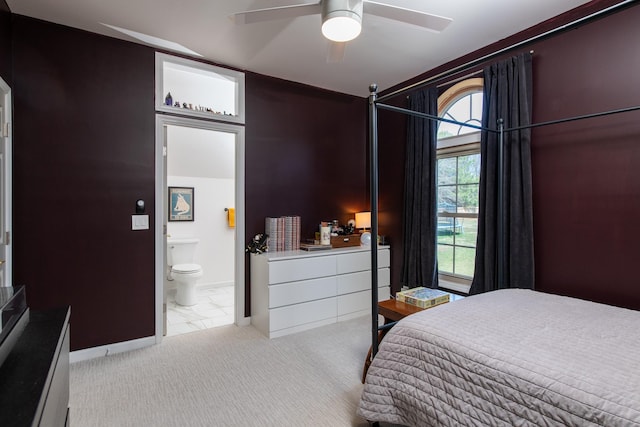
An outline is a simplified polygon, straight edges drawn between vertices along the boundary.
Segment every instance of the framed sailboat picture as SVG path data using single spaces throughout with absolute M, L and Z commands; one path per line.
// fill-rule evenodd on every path
M 194 221 L 194 187 L 168 187 L 169 208 L 169 212 L 168 221 Z

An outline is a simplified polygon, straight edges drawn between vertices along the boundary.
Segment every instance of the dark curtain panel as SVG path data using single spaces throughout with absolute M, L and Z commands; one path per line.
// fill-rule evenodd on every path
M 475 294 L 503 288 L 534 288 L 533 218 L 532 211 L 531 158 L 530 152 L 531 130 L 504 132 L 504 166 L 502 180 L 504 203 L 498 207 L 499 163 L 499 133 L 482 131 L 481 140 L 480 204 L 479 209 L 477 249 L 475 263 L 475 273 L 470 292 Z M 484 69 L 483 127 L 498 130 L 497 119 L 503 119 L 505 129 L 531 124 L 532 98 L 532 58 L 528 52 L 491 65 Z M 498 283 L 498 215 L 503 217 L 504 232 L 503 283 Z
M 403 230 L 404 252 L 401 280 L 401 285 L 411 287 L 421 286 L 432 288 L 438 287 L 438 279 L 436 259 L 436 232 L 437 228 L 436 205 L 436 159 L 437 137 L 437 121 L 409 116 L 408 120 L 407 143 L 405 166 L 404 212 Z M 409 99 L 409 109 L 437 116 L 437 88 L 428 88 L 412 94 Z

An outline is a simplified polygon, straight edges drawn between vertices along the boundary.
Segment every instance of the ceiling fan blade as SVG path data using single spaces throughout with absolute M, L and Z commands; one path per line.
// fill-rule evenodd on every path
M 327 63 L 334 63 L 343 61 L 347 42 L 337 42 L 329 41 L 327 53 Z
M 435 32 L 439 32 L 445 29 L 452 21 L 452 19 L 419 11 L 404 8 L 368 0 L 365 0 L 363 5 L 365 14 L 370 14 L 398 21 L 416 25 Z
M 321 2 L 314 2 L 316 3 L 311 3 L 263 9 L 241 12 L 228 16 L 237 24 L 247 24 L 282 19 L 289 19 L 307 15 L 317 14 L 321 13 Z

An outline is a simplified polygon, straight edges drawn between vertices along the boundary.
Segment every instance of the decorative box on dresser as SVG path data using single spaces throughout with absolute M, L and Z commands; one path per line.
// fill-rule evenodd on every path
M 371 313 L 371 248 L 358 246 L 314 251 L 290 251 L 255 254 L 251 255 L 251 323 L 264 334 L 273 338 L 365 315 Z M 390 246 L 378 246 L 378 300 L 384 300 L 390 298 Z

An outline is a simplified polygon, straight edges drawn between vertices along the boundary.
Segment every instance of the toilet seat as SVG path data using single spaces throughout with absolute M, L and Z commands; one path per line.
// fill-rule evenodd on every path
M 180 265 L 175 265 L 171 267 L 172 272 L 180 274 L 185 274 L 196 273 L 201 271 L 201 266 L 198 264 L 178 264 Z

